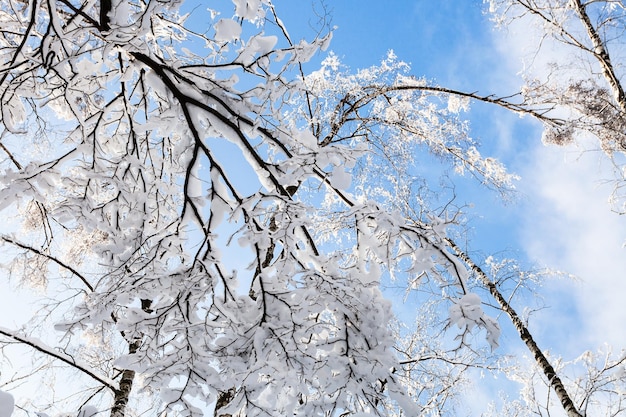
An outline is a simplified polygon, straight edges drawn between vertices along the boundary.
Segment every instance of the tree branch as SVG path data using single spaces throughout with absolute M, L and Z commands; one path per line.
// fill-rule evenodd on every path
M 95 291 L 93 287 L 83 275 L 72 267 L 61 261 L 55 257 L 45 253 L 40 250 L 20 242 L 19 242 L 12 238 L 2 235 L 4 236 L 0 236 L 0 240 L 4 241 L 13 245 L 31 252 L 37 255 L 45 258 L 55 263 L 59 266 L 69 271 L 80 279 L 91 292 Z
M 89 376 L 101 384 L 113 391 L 116 391 L 115 382 L 107 377 L 96 374 L 93 370 L 93 366 L 86 363 L 77 362 L 72 356 L 59 352 L 52 348 L 46 345 L 40 340 L 25 336 L 17 335 L 14 331 L 0 326 L 0 335 L 4 336 L 26 345 L 41 353 L 63 362 Z
M 100 24 L 99 26 L 101 31 L 105 32 L 110 30 L 110 19 L 108 15 L 112 8 L 112 0 L 100 0 Z
M 586 6 L 583 5 L 580 0 L 572 0 L 571 2 L 574 8 L 585 28 L 594 48 L 593 54 L 596 59 L 601 65 L 604 77 L 613 92 L 614 97 L 622 112 L 626 113 L 626 95 L 618 77 L 611 62 L 605 43 L 600 36 L 593 25 L 586 11 Z

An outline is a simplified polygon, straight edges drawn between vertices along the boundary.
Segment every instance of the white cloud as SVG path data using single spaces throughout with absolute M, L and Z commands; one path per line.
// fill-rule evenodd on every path
M 577 276 L 581 281 L 573 282 L 560 280 L 546 285 L 542 292 L 550 309 L 539 313 L 540 317 L 530 323 L 545 335 L 558 334 L 574 344 L 560 347 L 571 352 L 597 348 L 605 342 L 619 348 L 626 345 L 626 334 L 623 330 L 626 314 L 622 299 L 626 291 L 626 249 L 622 246 L 626 240 L 626 219 L 612 212 L 608 203 L 612 190 L 614 175 L 611 164 L 601 152 L 588 150 L 591 146 L 584 143 L 585 149 L 549 147 L 539 143 L 539 136 L 513 132 L 514 141 L 528 141 L 524 156 L 513 161 L 516 171 L 523 177 L 519 187 L 526 198 L 519 226 L 521 236 L 520 245 L 530 258 L 543 265 L 557 268 Z M 551 62 L 570 63 L 574 58 L 573 49 L 545 38 L 541 40 L 541 30 L 528 19 L 519 19 L 508 24 L 505 30 L 493 32 L 497 53 L 502 59 L 501 69 L 510 74 L 522 70 L 528 75 L 545 79 L 552 71 Z M 573 73 L 579 70 L 575 64 L 567 69 Z M 510 77 L 511 88 L 520 88 L 513 86 L 517 79 Z M 537 53 L 539 43 L 543 48 Z
M 568 329 L 568 333 L 580 342 L 580 348 L 594 348 L 606 342 L 616 347 L 626 346 L 626 334 L 623 330 L 626 314 L 623 298 L 626 293 L 626 280 L 623 275 L 626 270 L 626 250 L 623 246 L 626 236 L 626 219 L 612 212 L 607 201 L 612 188 L 604 181 L 612 175 L 605 157 L 600 152 L 582 152 L 575 149 L 537 146 L 532 161 L 523 174 L 527 183 L 528 207 L 533 209 L 524 216 L 522 228 L 523 232 L 522 245 L 532 258 L 580 277 L 580 283 L 559 282 L 564 296 L 571 296 L 574 308 L 579 314 L 580 327 Z

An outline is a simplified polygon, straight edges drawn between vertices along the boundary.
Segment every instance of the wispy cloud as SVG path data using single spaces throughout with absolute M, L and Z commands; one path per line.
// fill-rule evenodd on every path
M 626 293 L 626 252 L 622 245 L 626 239 L 626 222 L 624 218 L 612 212 L 607 201 L 612 187 L 604 181 L 612 176 L 610 165 L 604 156 L 597 152 L 581 152 L 581 149 L 537 146 L 532 159 L 533 163 L 526 168 L 527 189 L 535 191 L 529 194 L 528 206 L 535 208 L 523 218 L 522 245 L 532 258 L 562 269 L 579 277 L 581 281 L 566 288 L 563 294 L 574 297 L 574 307 L 579 313 L 581 327 L 577 328 L 581 344 L 600 344 L 606 342 L 617 347 L 626 346 L 626 334 L 623 330 L 623 324 L 626 320 L 626 310 L 623 304 L 623 298 Z
M 576 342 L 571 350 L 593 349 L 606 342 L 618 348 L 626 346 L 626 332 L 622 331 L 626 316 L 622 300 L 626 290 L 626 249 L 622 246 L 626 239 L 626 219 L 612 212 L 608 203 L 615 177 L 610 163 L 593 142 L 581 144 L 577 147 L 562 148 L 540 144 L 538 133 L 531 136 L 513 132 L 517 140 L 526 141 L 525 156 L 512 161 L 517 173 L 521 175 L 520 191 L 525 195 L 519 226 L 519 247 L 528 254 L 529 258 L 542 265 L 556 268 L 579 277 L 579 281 L 559 281 L 546 284 L 544 296 L 551 308 L 541 313 L 546 322 L 542 325 L 539 320 L 532 322 L 548 334 L 557 334 Z M 553 62 L 571 63 L 574 51 L 545 37 L 540 43 L 541 29 L 532 25 L 526 18 L 511 22 L 505 30 L 493 32 L 494 42 L 504 70 L 509 72 L 524 71 L 527 76 L 545 79 L 551 74 Z M 508 81 L 512 89 L 519 88 L 520 78 L 510 77 Z M 572 75 L 577 70 L 575 66 L 571 66 Z M 537 44 L 543 45 L 537 52 Z

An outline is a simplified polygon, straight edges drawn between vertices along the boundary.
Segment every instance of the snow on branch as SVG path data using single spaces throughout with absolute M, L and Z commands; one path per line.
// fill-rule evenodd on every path
M 0 334 L 6 337 L 28 346 L 33 349 L 43 354 L 60 361 L 89 376 L 96 381 L 108 388 L 112 391 L 116 391 L 116 382 L 93 371 L 93 367 L 92 366 L 77 359 L 70 355 L 61 352 L 47 345 L 39 339 L 19 334 L 15 331 L 4 327 L 0 327 Z

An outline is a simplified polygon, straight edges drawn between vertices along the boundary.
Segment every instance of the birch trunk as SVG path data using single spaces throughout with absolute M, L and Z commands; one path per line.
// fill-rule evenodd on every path
M 468 255 L 457 246 L 455 242 L 450 239 L 446 239 L 447 242 L 459 258 L 465 262 L 477 276 L 482 284 L 486 287 L 497 302 L 502 310 L 507 314 L 517 331 L 520 337 L 532 354 L 537 364 L 548 380 L 550 385 L 556 393 L 563 408 L 566 412 L 568 417 L 583 417 L 583 415 L 579 412 L 557 373 L 535 341 L 533 337 L 516 312 L 509 304 L 504 297 L 499 291 L 496 286 L 482 269 L 471 260 Z
M 135 375 L 135 371 L 124 369 L 119 385 L 119 388 L 114 391 L 114 397 L 113 406 L 111 410 L 111 417 L 124 417 L 126 406 L 127 406 L 132 388 Z M 140 345 L 140 341 L 135 341 L 129 344 L 129 354 L 133 354 L 136 353 Z

